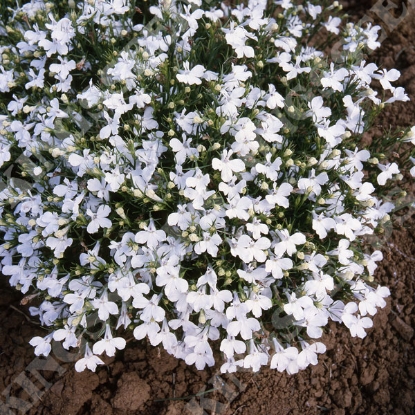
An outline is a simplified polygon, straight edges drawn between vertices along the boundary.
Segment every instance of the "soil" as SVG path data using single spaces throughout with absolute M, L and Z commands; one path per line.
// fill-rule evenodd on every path
M 330 414 L 404 415 L 415 414 L 415 301 L 415 211 L 400 211 L 392 231 L 383 237 L 382 248 L 385 259 L 376 272 L 377 282 L 390 288 L 391 294 L 387 306 L 375 316 L 374 325 L 364 340 L 353 338 L 344 326 L 332 324 L 324 335 L 323 341 L 327 346 L 327 353 L 319 357 L 319 364 L 292 376 L 265 369 L 257 374 L 239 372 L 233 375 L 220 375 L 219 366 L 201 372 L 168 355 L 160 349 L 131 339 L 123 352 L 110 359 L 94 373 L 88 372 L 76 373 L 73 367 L 74 356 L 61 349 L 54 349 L 49 359 L 35 358 L 32 347 L 28 343 L 33 336 L 45 335 L 45 331 L 30 317 L 26 306 L 21 304 L 21 295 L 8 286 L 4 278 L 0 280 L 0 389 L 0 414 L 26 413 L 32 415 L 119 415 L 236 414 L 299 415 Z M 415 125 L 415 8 L 383 42 L 381 48 L 370 56 L 370 60 L 388 69 L 397 68 L 402 74 L 397 86 L 404 86 L 411 99 L 408 103 L 397 103 L 386 109 L 378 120 L 372 134 L 379 134 L 384 128 Z M 365 15 L 376 16 L 368 12 L 374 3 L 351 1 L 343 4 L 356 21 Z M 389 11 L 399 17 L 403 10 L 402 6 Z M 410 191 L 410 200 L 414 200 L 414 192 Z

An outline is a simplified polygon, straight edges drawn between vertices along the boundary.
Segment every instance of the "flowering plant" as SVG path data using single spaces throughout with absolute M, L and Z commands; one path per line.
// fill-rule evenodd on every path
M 78 371 L 104 364 L 99 355 L 112 356 L 126 345 L 124 331 L 131 331 L 136 339 L 146 339 L 200 369 L 215 364 L 214 345 L 224 354 L 223 373 L 242 367 L 258 371 L 263 364 L 292 374 L 317 362 L 317 354 L 326 351 L 320 339 L 330 320 L 347 325 L 352 335 L 364 338 L 378 307 L 384 307 L 389 290 L 373 283 L 373 274 L 383 255 L 365 242 L 365 237 L 379 232 L 395 206 L 381 197 L 381 189 L 391 181 L 403 178 L 397 163 L 384 157 L 387 146 L 414 140 L 415 128 L 383 144 L 363 149 L 360 139 L 384 104 L 409 99 L 402 88 L 391 85 L 399 76 L 397 69 L 388 71 L 364 60 L 364 52 L 378 47 L 376 26 L 358 27 L 330 14 L 341 9 L 337 1 L 326 7 L 309 2 L 251 0 L 236 5 L 198 0 L 141 4 L 139 8 L 127 0 L 71 0 L 64 6 L 34 0 L 17 8 L 2 7 L 0 85 L 1 94 L 0 168 L 5 180 L 0 193 L 1 272 L 10 278 L 10 284 L 39 301 L 30 309 L 51 332 L 45 338 L 35 337 L 31 342 L 37 355 L 49 355 L 52 340 L 63 341 L 63 348 L 81 347 L 85 355 L 75 364 Z M 92 324 L 102 328 L 93 335 L 87 330 Z M 330 47 L 336 43 L 340 45 L 332 57 Z M 376 81 L 381 96 L 370 87 Z

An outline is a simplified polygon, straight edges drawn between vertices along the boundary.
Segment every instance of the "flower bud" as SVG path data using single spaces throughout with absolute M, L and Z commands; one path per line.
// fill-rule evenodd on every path
M 313 166 L 318 163 L 317 159 L 313 157 L 311 157 L 308 161 L 308 166 Z
M 294 163 L 293 159 L 289 159 L 285 162 L 285 166 L 288 167 L 290 167 L 294 165 Z
M 194 233 L 191 233 L 189 236 L 190 241 L 194 242 L 198 242 L 200 239 L 198 235 Z
M 201 309 L 199 315 L 199 320 L 198 318 L 199 323 L 203 325 L 204 324 L 206 323 L 206 318 L 205 313 L 203 309 Z

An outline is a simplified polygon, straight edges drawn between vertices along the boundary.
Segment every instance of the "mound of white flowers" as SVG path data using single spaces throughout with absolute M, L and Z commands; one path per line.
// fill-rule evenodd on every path
M 388 219 L 394 204 L 383 200 L 378 189 L 402 176 L 398 164 L 385 158 L 383 148 L 363 149 L 359 143 L 371 120 L 385 104 L 409 99 L 402 88 L 391 85 L 399 76 L 398 70 L 386 70 L 364 60 L 365 53 L 378 47 L 376 27 L 347 24 L 333 14 L 340 9 L 336 1 L 328 7 L 306 2 L 252 0 L 232 6 L 216 1 L 138 2 L 123 0 L 68 1 L 66 6 L 33 0 L 19 8 L 2 6 L 0 34 L 0 123 L 0 169 L 3 176 L 0 198 L 1 273 L 10 278 L 10 283 L 32 299 L 31 313 L 50 329 L 48 336 L 31 339 L 37 355 L 49 355 L 52 340 L 63 342 L 63 348 L 81 348 L 76 370 L 93 369 L 104 363 L 98 355 L 112 356 L 126 345 L 128 332 L 201 369 L 223 358 L 222 372 L 234 372 L 238 366 L 258 371 L 263 364 L 292 374 L 317 362 L 317 354 L 326 351 L 320 339 L 330 320 L 347 325 L 352 335 L 364 338 L 378 307 L 383 307 L 390 290 L 373 283 L 373 274 L 383 254 L 365 243 L 365 235 L 375 235 Z M 413 140 L 415 130 L 401 135 L 400 142 Z M 335 55 L 329 48 L 337 42 Z

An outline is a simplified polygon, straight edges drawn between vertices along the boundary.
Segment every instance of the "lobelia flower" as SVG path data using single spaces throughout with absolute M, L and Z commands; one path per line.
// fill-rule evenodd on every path
M 314 294 L 317 298 L 323 298 L 326 296 L 327 292 L 333 290 L 334 286 L 334 282 L 333 278 L 329 275 L 323 273 L 323 270 L 318 273 L 312 273 L 313 279 L 308 280 L 304 285 L 304 288 L 308 296 Z
M 223 150 L 221 159 L 214 158 L 212 161 L 212 169 L 221 171 L 221 177 L 224 182 L 228 182 L 231 181 L 234 172 L 241 172 L 245 170 L 245 164 L 241 159 L 236 159 L 230 160 L 234 152 L 231 150 Z
M 386 301 L 383 299 L 390 295 L 389 288 L 385 287 L 378 286 L 376 290 L 371 290 L 367 292 L 364 299 L 359 302 L 359 309 L 361 316 L 365 316 L 366 314 L 375 315 L 377 312 L 377 307 L 384 308 L 386 305 Z
M 377 177 L 377 181 L 379 185 L 385 185 L 386 181 L 390 179 L 391 179 L 394 174 L 399 174 L 400 172 L 398 167 L 396 163 L 390 163 L 386 165 L 384 165 L 378 164 L 378 166 L 382 171 Z
M 159 306 L 157 306 L 162 296 L 154 294 L 150 300 L 147 299 L 143 296 L 136 296 L 133 301 L 133 306 L 139 308 L 143 309 L 140 315 L 141 320 L 146 323 L 157 322 L 162 322 L 165 316 L 165 310 Z M 152 327 L 150 332 L 154 333 L 154 327 Z M 147 329 L 150 330 L 150 328 Z
M 276 369 L 280 372 L 283 372 L 285 370 L 290 373 L 298 373 L 298 368 L 296 364 L 298 356 L 298 349 L 295 347 L 288 347 L 285 349 L 281 346 L 275 338 L 273 338 L 274 348 L 275 348 L 275 352 L 271 360 L 270 366 L 272 369 Z M 292 367 L 289 369 L 290 365 Z
M 181 143 L 177 138 L 170 139 L 170 146 L 175 154 L 176 162 L 181 165 L 185 162 L 188 157 L 198 157 L 199 153 L 196 148 L 189 147 L 191 142 L 192 142 L 192 138 L 187 138 L 183 132 L 182 136 L 183 140 Z
M 156 283 L 159 286 L 164 286 L 165 291 L 166 295 L 170 298 L 176 291 L 182 293 L 187 292 L 188 288 L 188 283 L 185 279 L 181 278 L 179 274 L 180 270 L 180 266 L 174 266 L 170 267 L 163 267 L 157 268 L 157 272 Z
M 332 218 L 328 217 L 324 217 L 323 213 L 319 215 L 317 215 L 313 210 L 312 214 L 313 216 L 312 227 L 316 232 L 318 235 L 320 239 L 324 239 L 327 235 L 328 231 L 335 228 L 336 226 L 336 221 Z
M 293 188 L 291 184 L 287 183 L 283 183 L 278 187 L 275 182 L 273 185 L 273 192 L 268 195 L 265 197 L 268 202 L 273 205 L 277 205 L 283 207 L 288 208 L 289 204 L 288 196 L 290 195 L 293 190 Z
M 322 190 L 321 186 L 327 183 L 329 179 L 326 172 L 321 173 L 316 176 L 315 169 L 311 169 L 309 174 L 309 178 L 301 178 L 298 182 L 298 186 L 301 191 L 305 193 L 309 193 L 309 197 L 319 196 Z
M 29 343 L 33 346 L 35 347 L 35 353 L 38 357 L 42 355 L 46 357 L 48 356 L 51 350 L 51 344 L 50 344 L 53 338 L 53 334 L 50 334 L 44 337 L 44 338 L 37 336 L 31 339 Z
M 349 258 L 353 256 L 353 251 L 348 249 L 350 245 L 350 241 L 346 239 L 341 239 L 338 244 L 338 248 L 335 249 L 331 251 L 327 252 L 327 255 L 337 255 L 338 257 L 339 262 L 344 265 L 348 265 L 350 262 Z
M 394 138 L 362 148 L 360 137 L 378 108 L 408 97 L 402 87 L 392 87 L 400 72 L 380 69 L 375 64 L 362 61 L 360 53 L 378 47 L 378 26 L 343 24 L 330 7 L 280 0 L 271 7 L 262 1 L 248 0 L 246 4 L 208 7 L 199 0 L 148 7 L 159 23 L 156 32 L 133 22 L 132 6 L 125 0 L 91 2 L 66 14 L 34 2 L 9 10 L 3 22 L 16 36 L 1 36 L 0 96 L 0 171 L 7 178 L 11 163 L 19 159 L 21 177 L 9 179 L 0 192 L 0 270 L 23 294 L 31 288 L 44 301 L 30 309 L 65 348 L 82 346 L 82 336 L 91 318 L 107 327 L 85 346 L 84 357 L 77 362 L 75 370 L 94 369 L 103 362 L 96 354 L 113 355 L 125 346 L 120 329 L 132 329 L 135 339 L 145 339 L 201 370 L 216 363 L 213 345 L 218 342 L 226 360 L 220 371 L 233 373 L 240 366 L 257 372 L 264 365 L 292 374 L 317 362 L 317 355 L 326 349 L 322 343 L 306 343 L 321 336 L 330 319 L 348 326 L 353 336 L 364 337 L 378 308 L 384 306 L 389 290 L 371 283 L 381 252 L 362 252 L 363 238 L 387 222 L 395 207 L 377 192 L 393 178 L 399 179 L 407 157 L 388 159 Z M 266 331 L 265 321 L 277 305 L 286 312 L 293 345 L 280 343 Z M 332 33 L 333 43 L 339 41 L 338 60 L 309 45 L 310 35 L 323 28 Z M 47 355 L 50 350 L 50 337 L 32 339 L 36 354 Z M 84 50 L 88 24 L 94 25 L 93 48 Z M 388 92 L 382 102 L 370 85 L 376 80 Z M 398 140 L 414 144 L 412 129 Z M 380 165 L 374 152 L 387 155 Z M 303 96 L 300 85 L 308 85 L 308 97 Z M 333 290 L 337 279 L 348 283 Z M 108 51 L 117 57 L 110 63 Z M 134 36 L 137 46 L 127 43 Z
M 222 340 L 220 348 L 221 351 L 224 352 L 228 359 L 233 357 L 236 354 L 241 354 L 245 352 L 246 350 L 246 346 L 245 342 L 238 340 L 231 336 L 226 337 L 228 338 Z
M 306 239 L 305 235 L 299 232 L 290 235 L 287 229 L 281 230 L 275 230 L 280 240 L 274 247 L 274 251 L 277 256 L 282 256 L 286 252 L 291 257 L 297 250 L 296 245 L 301 245 L 305 243 Z
M 149 224 L 145 226 L 143 231 L 138 232 L 135 236 L 135 242 L 142 244 L 146 244 L 150 248 L 155 248 L 162 242 L 166 240 L 166 233 L 162 230 L 157 230 L 153 219 L 150 219 Z
M 111 220 L 107 218 L 111 212 L 111 208 L 107 205 L 101 205 L 95 213 L 90 210 L 92 209 L 87 209 L 86 213 L 91 219 L 87 227 L 87 232 L 91 234 L 98 232 L 99 228 L 111 228 L 112 224 Z
M 316 365 L 318 362 L 317 358 L 317 354 L 326 352 L 326 347 L 322 342 L 317 342 L 310 344 L 304 341 L 301 342 L 303 349 L 299 354 L 297 358 L 297 363 L 300 369 L 306 368 L 309 365 Z
M 188 293 L 186 298 L 188 303 L 193 307 L 194 311 L 198 312 L 202 309 L 210 309 L 213 305 L 213 297 L 209 294 L 206 293 L 206 287 L 207 286 L 203 285 L 196 291 L 192 291 Z
M 113 338 L 110 327 L 107 323 L 105 331 L 104 339 L 100 340 L 93 345 L 93 353 L 100 355 L 105 351 L 106 355 L 110 357 L 114 356 L 116 349 L 121 350 L 125 348 L 126 344 L 125 338 L 117 337 Z
M 261 346 L 257 347 L 252 339 L 251 339 L 249 343 L 249 354 L 244 358 L 244 362 L 243 367 L 246 368 L 252 368 L 253 372 L 258 372 L 261 366 L 267 364 L 269 359 L 268 354 L 261 350 Z
M 251 294 L 249 298 L 246 302 L 247 305 L 250 310 L 255 317 L 258 318 L 262 315 L 262 310 L 267 310 L 271 308 L 272 307 L 272 303 L 271 299 L 266 296 L 259 293 L 257 294 L 253 292 L 251 292 Z
M 154 337 L 152 344 L 154 346 L 159 344 L 162 343 L 164 348 L 168 351 L 172 350 L 177 346 L 178 342 L 176 337 L 174 333 L 170 332 L 168 324 L 166 319 L 164 319 L 163 322 L 161 331 L 158 332 Z
M 341 31 L 340 30 L 338 27 L 341 23 L 341 19 L 337 17 L 330 16 L 327 22 L 322 24 L 324 25 L 324 26 L 327 30 L 328 31 L 332 33 L 337 34 Z
M 104 291 L 100 298 L 92 300 L 91 303 L 94 307 L 94 308 L 98 309 L 98 314 L 99 318 L 103 321 L 107 321 L 110 315 L 115 315 L 119 313 L 119 310 L 117 305 L 115 302 L 109 301 L 107 292 L 105 291 Z
M 218 253 L 219 247 L 222 243 L 222 239 L 218 233 L 211 234 L 207 232 L 203 232 L 202 237 L 203 239 L 195 244 L 194 249 L 196 253 L 200 255 L 201 253 L 205 252 L 209 253 L 212 257 L 216 257 Z
M 63 347 L 67 350 L 71 347 L 77 347 L 78 345 L 78 340 L 75 334 L 76 327 L 75 326 L 71 326 L 65 325 L 63 329 L 56 330 L 53 334 L 53 339 L 56 341 L 60 341 L 64 340 L 62 344 Z
M 256 240 L 251 239 L 248 235 L 242 235 L 238 240 L 237 244 L 238 248 L 238 256 L 246 263 L 252 262 L 254 259 L 258 262 L 265 262 L 267 256 L 264 251 L 271 246 L 271 241 L 265 237 L 261 237 Z
M 90 348 L 88 344 L 86 344 L 85 347 L 85 353 L 84 357 L 78 360 L 75 364 L 75 369 L 77 372 L 81 372 L 85 370 L 86 367 L 92 371 L 95 371 L 97 366 L 99 365 L 103 365 L 104 363 L 98 356 L 94 355 Z
M 228 334 L 235 337 L 240 334 L 243 339 L 246 340 L 252 339 L 253 332 L 260 330 L 260 325 L 257 319 L 253 318 L 248 318 L 244 317 L 235 321 L 231 321 L 228 325 L 227 330 Z
M 286 258 L 279 256 L 270 255 L 269 259 L 265 262 L 265 270 L 272 273 L 273 278 L 278 279 L 282 279 L 284 275 L 284 271 L 286 271 L 293 268 L 293 262 L 290 258 Z
M 189 64 L 188 60 L 187 62 L 183 62 L 183 64 L 184 70 L 179 70 L 179 72 L 176 76 L 177 80 L 182 83 L 184 83 L 190 85 L 199 85 L 202 83 L 201 79 L 206 70 L 205 69 L 202 65 L 197 65 L 191 69 L 189 69 L 190 62 Z
M 304 311 L 308 308 L 313 307 L 313 303 L 312 299 L 308 296 L 304 296 L 297 298 L 295 293 L 290 294 L 286 292 L 288 303 L 284 305 L 284 310 L 288 315 L 292 315 L 297 320 L 302 320 L 304 317 Z
M 344 308 L 343 313 L 341 318 L 344 323 L 349 329 L 353 337 L 359 337 L 363 339 L 366 335 L 365 329 L 373 327 L 373 322 L 370 318 L 366 317 L 361 317 L 361 315 L 353 315 L 357 312 L 358 308 L 357 304 L 353 302 L 349 302 Z

